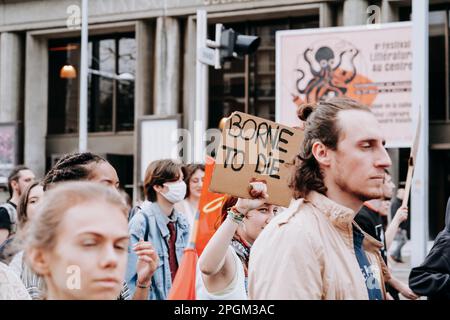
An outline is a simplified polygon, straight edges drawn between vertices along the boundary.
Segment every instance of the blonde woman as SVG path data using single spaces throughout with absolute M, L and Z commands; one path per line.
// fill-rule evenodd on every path
M 79 299 L 113 300 L 117 298 L 122 288 L 125 275 L 128 252 L 127 250 L 129 239 L 127 221 L 127 208 L 123 199 L 116 190 L 91 182 L 68 182 L 58 185 L 47 192 L 30 226 L 25 239 L 25 255 L 32 269 L 44 279 L 47 290 L 46 299 L 66 300 Z M 137 254 L 142 257 L 142 263 L 151 264 L 151 257 L 146 249 L 137 249 Z
M 117 173 L 113 166 L 106 160 L 98 155 L 88 152 L 80 153 L 66 154 L 58 161 L 46 175 L 43 182 L 45 191 L 54 188 L 60 183 L 71 181 L 90 181 L 105 185 L 118 192 L 120 183 Z M 134 267 L 137 270 L 138 280 L 140 284 L 136 289 L 131 297 L 130 291 L 124 278 L 122 291 L 118 297 L 119 300 L 144 300 L 148 295 L 150 289 L 148 284 L 153 274 L 154 265 L 157 261 L 158 257 L 153 247 L 149 242 L 139 241 L 139 245 L 132 247 L 133 251 L 139 259 L 135 259 L 135 263 Z M 32 295 L 32 297 L 39 295 L 39 287 Z M 27 286 L 28 290 L 34 290 L 33 285 L 31 288 Z M 137 254 L 136 250 L 140 250 L 140 255 Z M 31 274 L 28 278 L 33 277 Z

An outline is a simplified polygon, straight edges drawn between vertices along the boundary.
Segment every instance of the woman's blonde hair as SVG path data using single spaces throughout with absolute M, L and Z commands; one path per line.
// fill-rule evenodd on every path
M 114 189 L 95 182 L 79 181 L 74 182 L 67 182 L 61 183 L 50 190 L 46 191 L 42 202 L 39 206 L 36 213 L 36 218 L 30 222 L 30 226 L 25 237 L 25 249 L 38 248 L 48 250 L 53 249 L 56 243 L 57 232 L 65 214 L 69 209 L 82 203 L 91 202 L 104 202 L 117 207 L 121 210 L 126 218 L 128 213 L 126 204 L 123 198 L 118 191 Z

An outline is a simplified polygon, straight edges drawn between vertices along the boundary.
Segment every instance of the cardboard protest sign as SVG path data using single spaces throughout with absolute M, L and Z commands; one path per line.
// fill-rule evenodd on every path
M 291 173 L 293 157 L 298 154 L 303 137 L 303 131 L 283 125 L 265 119 L 238 112 L 234 112 L 228 119 L 224 127 L 220 144 L 217 152 L 215 169 L 213 173 L 210 189 L 212 192 L 223 193 L 242 198 L 250 198 L 248 187 L 251 181 L 257 180 L 266 182 L 269 197 L 268 202 L 272 204 L 288 207 L 292 197 L 292 193 L 288 186 L 288 177 Z

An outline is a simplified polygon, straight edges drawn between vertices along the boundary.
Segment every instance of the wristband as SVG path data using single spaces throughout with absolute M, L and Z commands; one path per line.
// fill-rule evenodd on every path
M 140 284 L 137 280 L 136 285 L 137 287 L 142 289 L 146 289 L 150 287 L 151 285 L 151 283 L 147 285 Z
M 235 222 L 238 224 L 241 224 L 245 215 L 241 213 L 234 207 L 233 207 L 228 210 L 228 217 L 229 217 Z

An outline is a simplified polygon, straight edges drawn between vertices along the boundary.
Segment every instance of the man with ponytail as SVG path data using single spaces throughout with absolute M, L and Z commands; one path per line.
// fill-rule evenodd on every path
M 298 111 L 299 118 L 303 121 L 304 133 L 304 140 L 295 161 L 294 169 L 290 184 L 294 199 L 289 208 L 276 217 L 272 221 L 262 232 L 253 245 L 249 265 L 249 299 L 325 299 L 329 300 L 352 299 L 364 300 L 371 299 L 385 299 L 384 283 L 389 275 L 379 251 L 381 243 L 361 230 L 353 221 L 355 216 L 365 201 L 381 197 L 383 193 L 384 170 L 391 165 L 391 161 L 384 147 L 384 138 L 380 126 L 375 117 L 368 108 L 353 100 L 346 98 L 333 98 L 329 100 L 301 106 Z

